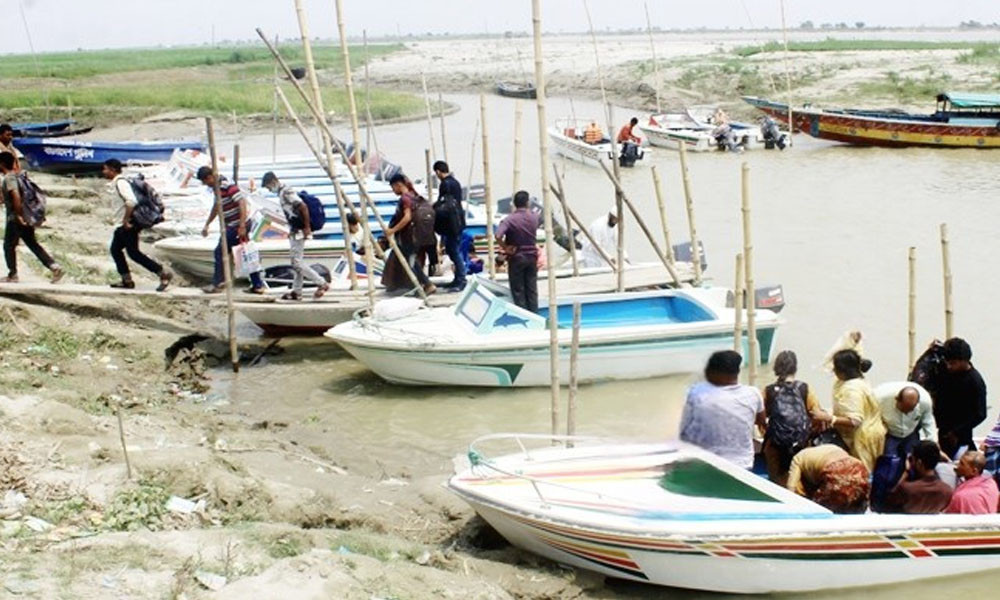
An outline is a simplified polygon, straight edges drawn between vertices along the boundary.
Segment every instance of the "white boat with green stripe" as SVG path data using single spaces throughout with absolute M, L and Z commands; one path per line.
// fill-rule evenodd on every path
M 445 308 L 417 308 L 402 317 L 383 321 L 365 315 L 334 327 L 325 333 L 385 380 L 401 384 L 500 387 L 549 386 L 549 338 L 546 306 L 537 315 L 520 308 L 496 289 L 479 279 L 472 280 L 456 304 Z M 573 303 L 582 305 L 578 370 L 580 383 L 628 379 L 639 379 L 700 371 L 712 352 L 732 348 L 735 310 L 727 305 L 727 288 L 694 288 L 688 289 L 571 296 L 558 299 L 560 378 L 568 378 Z M 757 335 L 762 363 L 768 361 L 779 319 L 770 310 L 757 310 Z

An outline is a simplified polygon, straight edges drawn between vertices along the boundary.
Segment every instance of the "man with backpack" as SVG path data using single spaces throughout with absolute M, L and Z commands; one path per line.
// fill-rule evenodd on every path
M 443 161 L 437 161 L 433 166 L 434 172 L 440 181 L 439 188 L 439 197 L 433 206 L 435 213 L 435 232 L 440 235 L 446 253 L 454 266 L 454 278 L 446 287 L 454 291 L 460 291 L 466 286 L 466 257 L 461 251 L 461 237 L 466 225 L 465 216 L 465 211 L 462 206 L 462 198 L 463 194 L 461 185 L 450 172 L 448 164 Z
M 313 223 L 313 218 L 318 221 L 323 208 L 319 199 L 304 192 L 297 192 L 290 186 L 281 183 L 275 173 L 269 171 L 263 175 L 262 185 L 280 198 L 279 202 L 288 222 L 289 228 L 290 259 L 294 274 L 292 290 L 281 297 L 286 300 L 301 300 L 304 278 L 308 279 L 317 286 L 312 298 L 319 299 L 329 290 L 329 283 L 305 262 L 305 241 L 311 238 L 316 225 L 322 228 L 322 223 Z M 316 203 L 320 203 L 318 209 L 314 208 Z
M 35 228 L 45 221 L 44 208 L 44 198 L 38 188 L 28 179 L 26 174 L 15 172 L 15 156 L 9 152 L 0 152 L 0 173 L 2 177 L 0 187 L 6 212 L 6 221 L 4 239 L 4 253 L 9 275 L 2 281 L 9 283 L 18 282 L 16 247 L 22 239 L 26 245 L 51 273 L 50 281 L 55 284 L 65 275 L 62 269 L 37 241 L 35 235 Z
M 163 219 L 163 210 L 157 193 L 141 176 L 131 179 L 122 176 L 123 164 L 118 160 L 113 158 L 103 162 L 102 175 L 111 181 L 112 197 L 112 205 L 114 209 L 114 222 L 119 224 L 114 231 L 110 246 L 110 252 L 122 281 L 112 284 L 112 288 L 134 289 L 135 285 L 125 255 L 158 277 L 160 282 L 157 291 L 165 291 L 173 277 L 173 273 L 162 265 L 139 250 L 139 235 L 142 230 L 151 227 Z

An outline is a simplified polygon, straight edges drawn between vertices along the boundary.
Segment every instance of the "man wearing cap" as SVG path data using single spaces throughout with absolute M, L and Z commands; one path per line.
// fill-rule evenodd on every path
M 218 180 L 226 239 L 230 248 L 248 240 L 247 233 L 250 226 L 246 196 L 235 183 L 228 182 L 225 178 L 220 176 Z M 212 283 L 202 289 L 207 293 L 218 293 L 223 291 L 223 277 L 222 249 L 221 238 L 214 251 L 214 271 Z M 211 167 L 203 166 L 196 172 L 197 179 L 203 184 L 211 188 L 216 185 L 216 178 Z M 262 294 L 266 291 L 259 272 L 250 273 L 251 293 Z M 202 230 L 203 237 L 208 237 L 210 224 L 218 215 L 218 204 L 214 202 L 211 211 Z
M 598 218 L 592 222 L 588 229 L 590 235 L 604 253 L 615 261 L 618 236 L 617 224 L 618 224 L 616 207 L 612 207 L 607 214 Z M 605 267 L 609 265 L 602 256 L 600 252 L 586 237 L 582 242 L 580 259 L 582 267 L 591 268 Z M 624 258 L 627 260 L 627 253 Z

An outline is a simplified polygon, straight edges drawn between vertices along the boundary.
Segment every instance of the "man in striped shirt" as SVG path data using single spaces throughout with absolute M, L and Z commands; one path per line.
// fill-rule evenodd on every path
M 239 188 L 237 184 L 228 182 L 224 177 L 219 177 L 219 184 L 222 212 L 227 242 L 230 249 L 248 240 L 247 232 L 251 227 L 246 195 Z M 214 273 L 211 285 L 204 288 L 205 293 L 218 293 L 223 291 L 223 278 L 222 248 L 221 238 L 214 252 Z M 207 166 L 202 166 L 197 173 L 198 181 L 213 189 L 216 182 L 213 170 Z M 253 293 L 264 294 L 265 288 L 259 272 L 249 274 Z M 214 203 L 202 232 L 203 237 L 208 237 L 210 224 L 218 217 L 218 205 Z

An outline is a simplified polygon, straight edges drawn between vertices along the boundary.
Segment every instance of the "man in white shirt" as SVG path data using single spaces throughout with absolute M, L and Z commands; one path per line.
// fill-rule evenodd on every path
M 134 289 L 135 285 L 125 255 L 159 277 L 160 283 L 156 291 L 165 291 L 173 277 L 173 273 L 156 261 L 139 250 L 139 235 L 142 229 L 132 217 L 138 202 L 131 183 L 122 176 L 122 163 L 114 158 L 106 160 L 102 167 L 102 175 L 111 181 L 111 202 L 115 210 L 113 222 L 119 224 L 114 231 L 110 247 L 110 252 L 122 282 L 111 284 L 113 288 Z
M 305 277 L 317 287 L 312 297 L 319 300 L 330 288 L 326 280 L 305 262 L 305 242 L 313 236 L 308 208 L 304 201 L 292 187 L 281 183 L 275 173 L 269 171 L 263 175 L 262 186 L 279 196 L 279 202 L 289 224 L 290 259 L 294 274 L 292 290 L 281 297 L 286 300 L 301 300 Z M 350 233 L 354 234 L 357 230 L 351 226 Z M 353 214 L 349 209 L 348 216 Z
M 618 223 L 616 210 L 614 206 L 608 213 L 594 220 L 588 228 L 588 232 L 604 253 L 614 261 L 616 257 L 618 236 Z M 607 266 L 607 263 L 592 243 L 584 236 L 581 243 L 580 266 L 593 268 Z M 627 262 L 627 254 L 624 257 Z
M 937 430 L 933 413 L 932 399 L 928 391 L 916 383 L 904 381 L 900 382 L 887 382 L 875 387 L 873 392 L 881 410 L 882 417 L 887 429 L 884 454 L 897 455 L 904 458 L 910 454 L 922 440 L 936 440 Z
M 753 441 L 755 424 L 764 428 L 766 423 L 763 399 L 759 390 L 755 387 L 739 384 L 739 376 L 742 358 L 736 351 L 727 350 L 716 352 L 710 357 L 705 369 L 706 381 L 696 384 L 690 388 L 683 411 L 680 426 L 680 439 L 710 451 L 746 469 L 752 469 L 754 461 L 754 448 Z

